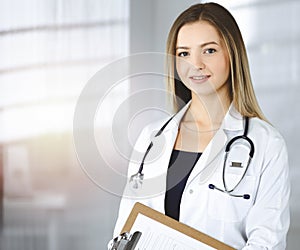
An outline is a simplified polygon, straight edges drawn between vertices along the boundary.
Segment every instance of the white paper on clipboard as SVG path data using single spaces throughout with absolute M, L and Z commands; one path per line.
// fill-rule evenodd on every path
M 216 250 L 216 249 L 192 238 L 180 232 L 158 222 L 142 214 L 138 214 L 134 224 L 131 230 L 132 233 L 136 231 L 142 232 L 142 235 L 135 249 L 136 250 L 157 250 L 161 249 L 168 250 Z
M 169 250 L 209 250 L 235 250 L 234 248 L 195 229 L 173 219 L 141 203 L 136 202 L 120 234 L 127 232 L 132 235 L 135 232 L 141 232 L 142 234 L 137 243 L 135 250 L 162 250 L 160 249 Z

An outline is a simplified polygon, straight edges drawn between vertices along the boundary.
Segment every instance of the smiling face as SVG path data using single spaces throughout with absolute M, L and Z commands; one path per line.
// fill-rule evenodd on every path
M 176 51 L 176 69 L 181 80 L 192 92 L 192 95 L 204 96 L 217 95 L 219 96 L 229 98 L 229 84 L 230 64 L 227 50 L 218 32 L 212 25 L 205 21 L 198 21 L 192 23 L 186 24 L 180 28 L 177 38 Z

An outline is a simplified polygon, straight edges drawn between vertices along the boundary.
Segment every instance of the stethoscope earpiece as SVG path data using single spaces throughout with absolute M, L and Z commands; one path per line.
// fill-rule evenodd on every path
M 215 190 L 213 189 L 215 189 L 222 192 L 227 194 L 233 197 L 243 198 L 247 200 L 250 199 L 250 195 L 249 194 L 237 195 L 231 194 L 231 191 L 228 191 L 217 188 L 214 184 L 210 184 L 208 185 L 209 189 Z
M 250 200 L 250 195 L 249 194 L 245 194 L 244 193 L 243 198 L 248 200 L 249 198 Z

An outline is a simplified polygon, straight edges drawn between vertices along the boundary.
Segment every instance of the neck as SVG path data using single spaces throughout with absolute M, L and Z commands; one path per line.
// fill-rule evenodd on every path
M 191 104 L 187 113 L 184 120 L 188 122 L 192 121 L 197 123 L 198 128 L 201 128 L 205 130 L 209 130 L 209 129 L 213 130 L 219 128 L 230 105 L 230 101 L 228 97 L 221 97 L 217 95 L 209 96 L 198 96 L 194 93 L 192 93 L 192 99 Z

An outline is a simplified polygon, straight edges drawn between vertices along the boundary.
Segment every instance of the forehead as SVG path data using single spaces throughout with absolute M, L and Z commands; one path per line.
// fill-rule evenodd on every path
M 182 26 L 179 31 L 177 37 L 177 45 L 200 44 L 209 42 L 214 41 L 218 43 L 221 43 L 221 38 L 216 28 L 208 22 L 206 21 L 196 21 L 198 22 L 189 23 Z

